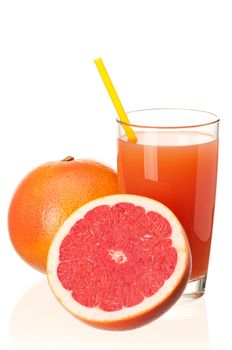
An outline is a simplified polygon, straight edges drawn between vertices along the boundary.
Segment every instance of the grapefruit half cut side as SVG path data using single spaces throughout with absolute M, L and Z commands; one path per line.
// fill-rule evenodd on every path
M 134 328 L 142 325 L 160 316 L 174 304 L 181 295 L 188 281 L 191 268 L 191 257 L 188 242 L 183 227 L 173 213 L 165 206 L 159 202 L 145 197 L 124 194 L 107 196 L 91 201 L 75 211 L 63 224 L 56 235 L 49 249 L 47 268 L 48 282 L 54 294 L 58 300 L 68 311 L 81 320 L 96 327 L 114 330 L 121 330 Z

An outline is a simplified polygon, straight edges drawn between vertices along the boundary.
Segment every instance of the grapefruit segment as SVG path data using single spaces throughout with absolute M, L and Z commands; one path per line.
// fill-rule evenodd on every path
M 139 326 L 159 316 L 172 306 L 182 293 L 188 280 L 191 267 L 191 260 L 188 242 L 181 224 L 172 212 L 162 204 L 149 198 L 132 195 L 112 195 L 97 199 L 86 204 L 73 213 L 63 224 L 56 235 L 49 250 L 47 268 L 48 281 L 53 292 L 64 307 L 78 318 L 97 327 L 109 329 L 127 329 Z

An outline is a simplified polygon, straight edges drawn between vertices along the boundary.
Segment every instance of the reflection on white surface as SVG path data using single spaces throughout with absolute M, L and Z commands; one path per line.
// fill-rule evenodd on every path
M 127 349 L 131 348 L 136 349 L 146 349 L 171 350 L 169 349 L 207 350 L 210 348 L 209 343 L 207 320 L 204 298 L 192 301 L 182 300 L 177 303 L 174 307 L 159 319 L 143 327 L 129 331 L 121 332 L 115 332 L 96 329 L 84 324 L 76 319 L 60 306 L 53 296 L 45 280 L 38 283 L 26 292 L 24 296 L 19 300 L 12 314 L 9 326 L 10 349 L 14 350 L 25 349 L 23 350 L 32 349 L 59 350 L 63 349 L 76 350 L 94 349 L 109 350 Z

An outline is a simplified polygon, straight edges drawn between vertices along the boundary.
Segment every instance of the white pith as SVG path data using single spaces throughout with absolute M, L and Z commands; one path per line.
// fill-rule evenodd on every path
M 121 264 L 125 263 L 127 260 L 127 258 L 123 251 L 116 250 L 116 251 L 112 249 L 111 248 L 108 252 L 111 257 L 111 259 L 115 261 L 116 263 Z
M 183 228 L 178 220 L 168 208 L 162 204 L 154 200 L 144 197 L 133 195 L 112 195 L 95 200 L 88 203 L 81 207 L 68 218 L 61 227 L 55 237 L 51 245 L 48 256 L 47 269 L 48 280 L 52 290 L 57 298 L 67 310 L 83 319 L 97 321 L 101 322 L 106 321 L 115 321 L 133 317 L 140 313 L 153 308 L 166 298 L 179 284 L 185 274 L 187 263 L 189 258 L 188 243 L 185 237 Z M 156 211 L 169 221 L 172 227 L 172 246 L 176 249 L 178 256 L 177 263 L 174 272 L 159 290 L 152 296 L 144 299 L 141 303 L 129 308 L 124 307 L 119 310 L 111 312 L 105 311 L 97 307 L 91 308 L 86 307 L 78 303 L 72 298 L 71 291 L 66 291 L 57 276 L 57 267 L 59 263 L 59 248 L 64 238 L 70 230 L 72 226 L 90 210 L 94 208 L 98 205 L 108 205 L 112 206 L 120 202 L 126 202 L 141 206 L 147 211 Z

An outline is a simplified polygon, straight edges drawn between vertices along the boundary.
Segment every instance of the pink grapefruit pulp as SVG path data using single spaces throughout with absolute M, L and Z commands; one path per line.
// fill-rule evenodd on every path
M 49 250 L 47 267 L 48 281 L 53 292 L 62 305 L 70 312 L 78 318 L 94 326 L 107 329 L 128 329 L 140 326 L 156 318 L 162 314 L 175 303 L 182 293 L 187 283 L 191 267 L 191 260 L 188 242 L 181 224 L 171 211 L 161 203 L 145 197 L 130 195 L 112 195 L 89 202 L 73 213 L 63 224 L 54 239 Z

